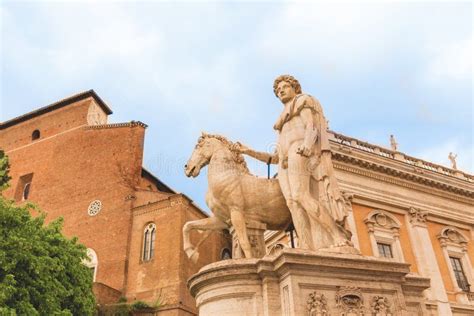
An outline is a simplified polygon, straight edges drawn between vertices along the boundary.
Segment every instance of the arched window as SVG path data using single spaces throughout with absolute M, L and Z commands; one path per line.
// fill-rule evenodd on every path
M 36 140 L 40 138 L 40 131 L 38 130 L 34 130 L 32 134 L 32 141 Z
M 96 252 L 93 249 L 89 248 L 87 250 L 87 254 L 88 258 L 87 259 L 83 259 L 82 263 L 90 269 L 93 277 L 93 281 L 95 282 L 96 278 L 98 262 L 97 256 Z
M 227 248 L 223 248 L 221 252 L 221 260 L 225 260 L 232 259 L 232 255 L 230 250 Z
M 31 182 L 27 182 L 29 183 L 26 183 L 23 189 L 22 200 L 24 201 L 28 199 L 30 190 Z
M 156 234 L 156 226 L 154 223 L 150 223 L 144 228 L 143 248 L 142 261 L 148 261 L 152 259 L 154 255 L 155 244 Z

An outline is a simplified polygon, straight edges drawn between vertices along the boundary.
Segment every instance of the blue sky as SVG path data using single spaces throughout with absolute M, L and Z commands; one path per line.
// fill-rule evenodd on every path
M 146 136 L 144 165 L 170 186 L 188 195 L 205 209 L 204 196 L 208 183 L 204 174 L 195 180 L 184 177 L 183 168 L 201 131 L 221 134 L 260 150 L 268 150 L 277 137 L 271 126 L 283 108 L 272 92 L 273 79 L 288 72 L 299 79 L 305 92 L 313 95 L 321 101 L 332 130 L 372 143 L 389 147 L 389 135 L 394 133 L 402 152 L 449 167 L 447 156 L 450 151 L 458 153 L 458 168 L 470 173 L 474 171 L 474 113 L 472 95 L 472 22 L 473 8 L 471 2 L 394 2 L 343 4 L 296 2 L 137 2 L 24 2 L 2 1 L 1 6 L 1 105 L 0 120 L 4 121 L 84 90 L 93 89 L 114 109 L 110 122 L 140 120 L 149 125 Z M 266 165 L 249 160 L 249 166 L 255 174 L 266 175 Z

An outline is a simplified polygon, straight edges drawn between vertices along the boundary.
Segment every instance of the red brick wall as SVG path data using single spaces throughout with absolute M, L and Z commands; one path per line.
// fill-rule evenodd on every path
M 129 273 L 127 296 L 130 300 L 138 299 L 152 302 L 159 298 L 167 305 L 180 304 L 196 312 L 194 299 L 190 295 L 186 285 L 188 278 L 206 264 L 220 260 L 220 250 L 226 243 L 221 233 L 214 233 L 200 246 L 200 258 L 196 264 L 192 263 L 186 256 L 183 250 L 182 227 L 186 221 L 208 217 L 197 209 L 182 195 L 177 194 L 156 203 L 135 208 L 134 210 Z M 157 229 L 154 259 L 147 262 L 141 261 L 143 242 L 143 233 L 146 225 L 151 222 L 155 223 Z M 195 245 L 198 238 L 198 233 L 194 231 L 192 240 Z
M 40 131 L 41 135 L 40 139 L 34 142 L 38 142 L 44 139 L 77 127 L 83 125 L 87 124 L 87 114 L 91 102 L 95 102 L 92 97 L 71 105 L 66 106 L 48 113 L 43 114 L 12 126 L 0 131 L 0 147 L 6 151 L 33 143 L 31 138 L 33 131 L 37 129 Z
M 37 204 L 48 213 L 47 221 L 63 216 L 65 220 L 63 232 L 68 236 L 78 236 L 80 242 L 96 251 L 98 258 L 97 276 L 96 280 L 118 290 L 122 290 L 126 266 L 126 255 L 130 224 L 130 201 L 126 201 L 126 197 L 133 193 L 132 183 L 137 183 L 141 173 L 141 168 L 143 148 L 144 128 L 140 126 L 103 129 L 89 129 L 81 128 L 69 131 L 30 145 L 7 151 L 11 166 L 11 188 L 5 192 L 6 196 L 12 198 L 20 176 L 33 172 L 33 177 L 29 199 Z M 101 200 L 103 210 L 96 216 L 92 217 L 87 214 L 88 205 L 95 200 Z M 52 126 L 58 122 L 51 114 L 42 123 L 46 128 L 50 117 Z M 83 118 L 83 112 L 76 111 L 77 116 L 76 122 Z M 79 110 L 83 104 L 78 104 Z
M 68 236 L 79 236 L 79 241 L 96 252 L 98 260 L 96 281 L 120 292 L 131 301 L 137 299 L 153 303 L 159 296 L 164 303 L 179 307 L 167 309 L 167 313 L 190 314 L 182 310 L 196 311 L 194 301 L 186 287 L 186 280 L 202 266 L 220 259 L 220 252 L 226 242 L 219 233 L 214 234 L 201 246 L 199 263 L 193 264 L 183 253 L 182 228 L 186 221 L 199 219 L 207 217 L 182 195 L 158 191 L 154 182 L 142 176 L 143 145 L 145 128 L 141 125 L 133 124 L 87 127 L 87 114 L 91 98 L 33 118 L 0 131 L 0 148 L 5 148 L 11 164 L 11 186 L 4 194 L 13 199 L 17 190 L 21 193 L 23 187 L 18 185 L 21 176 L 33 173 L 29 198 L 48 213 L 47 222 L 61 216 L 65 219 L 63 232 Z M 143 242 L 143 228 L 151 221 L 157 225 L 155 256 L 153 260 L 145 263 L 140 261 Z M 102 201 L 102 210 L 95 216 L 89 216 L 87 210 L 90 203 L 95 200 Z M 41 139 L 32 142 L 30 134 L 36 129 L 41 130 Z M 115 300 L 106 292 L 99 300 Z M 196 244 L 198 235 L 195 231 L 191 237 Z

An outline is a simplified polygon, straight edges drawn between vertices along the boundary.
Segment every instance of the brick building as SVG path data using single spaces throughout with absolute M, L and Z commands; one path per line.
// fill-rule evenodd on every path
M 202 252 L 197 264 L 191 264 L 182 250 L 182 227 L 185 222 L 208 216 L 186 196 L 174 191 L 142 167 L 146 124 L 139 122 L 108 124 L 107 120 L 112 111 L 94 91 L 90 90 L 70 97 L 0 124 L 0 146 L 9 157 L 11 166 L 11 186 L 4 194 L 20 203 L 25 200 L 34 202 L 48 213 L 47 221 L 62 216 L 64 220 L 64 233 L 68 236 L 78 236 L 80 242 L 87 246 L 91 261 L 87 263 L 94 272 L 94 291 L 100 304 L 116 303 L 120 297 L 126 297 L 128 301 L 141 300 L 152 303 L 159 299 L 165 306 L 160 309 L 160 315 L 192 315 L 196 313 L 195 304 L 186 287 L 186 280 L 202 266 L 220 259 L 222 250 L 226 247 L 226 239 L 220 234 L 213 234 L 203 245 Z

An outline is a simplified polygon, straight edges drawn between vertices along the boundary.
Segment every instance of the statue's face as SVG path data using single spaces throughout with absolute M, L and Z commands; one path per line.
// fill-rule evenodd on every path
M 285 103 L 292 100 L 296 95 L 296 93 L 293 87 L 289 83 L 285 81 L 281 81 L 277 86 L 276 92 L 278 97 L 281 101 L 283 103 Z

